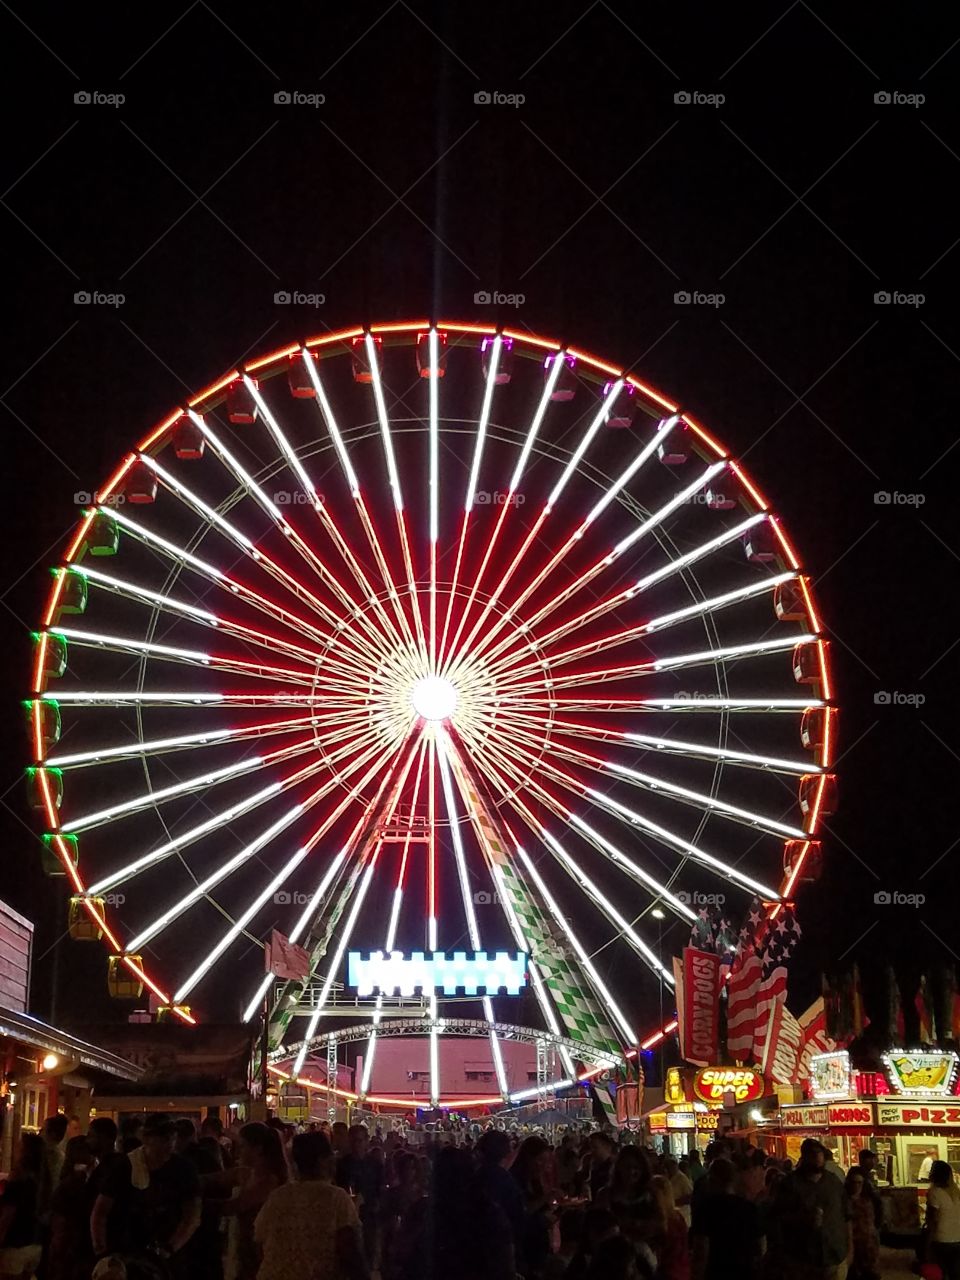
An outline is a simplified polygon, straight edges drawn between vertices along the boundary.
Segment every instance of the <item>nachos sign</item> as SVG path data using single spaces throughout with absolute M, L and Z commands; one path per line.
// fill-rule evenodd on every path
M 732 1095 L 736 1103 L 743 1103 L 753 1101 L 762 1097 L 765 1091 L 764 1077 L 752 1069 L 719 1067 L 706 1067 L 699 1071 L 695 1077 L 693 1087 L 696 1097 L 706 1102 L 718 1104 L 723 1103 L 727 1095 Z

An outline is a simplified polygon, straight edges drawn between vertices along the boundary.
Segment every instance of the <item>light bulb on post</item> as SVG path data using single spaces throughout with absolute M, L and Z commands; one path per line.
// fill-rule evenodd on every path
M 651 914 L 654 918 L 658 920 L 662 920 L 665 918 L 665 914 L 663 910 L 658 907 L 652 908 Z
M 418 680 L 412 687 L 410 696 L 414 711 L 425 720 L 435 722 L 447 720 L 453 715 L 456 709 L 458 697 L 456 688 L 449 680 L 436 676 L 429 676 Z
M 46 1071 L 53 1071 L 59 1064 L 59 1059 L 57 1055 L 53 1053 L 48 1053 L 42 1060 L 42 1068 Z

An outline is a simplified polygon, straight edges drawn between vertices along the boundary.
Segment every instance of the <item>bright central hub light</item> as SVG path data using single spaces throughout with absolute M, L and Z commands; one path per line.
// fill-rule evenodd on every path
M 419 679 L 413 686 L 411 692 L 411 702 L 418 715 L 429 721 L 440 721 L 448 719 L 453 715 L 457 705 L 457 690 L 449 680 L 435 676 Z

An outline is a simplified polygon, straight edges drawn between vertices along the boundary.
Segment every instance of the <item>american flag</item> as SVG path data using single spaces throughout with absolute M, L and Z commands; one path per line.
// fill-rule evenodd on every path
M 756 994 L 756 1014 L 752 1047 L 755 1060 L 759 1060 L 763 1052 L 767 1029 L 772 1011 L 777 1003 L 784 1003 L 786 999 L 788 973 L 785 965 L 800 939 L 800 929 L 793 906 L 788 903 L 771 923 L 765 937 L 761 963 L 761 975 Z
M 755 898 L 739 933 L 727 991 L 727 1048 L 731 1057 L 744 1062 L 752 1050 L 756 1020 L 756 998 L 762 975 L 762 962 L 759 950 L 765 918 L 760 902 Z

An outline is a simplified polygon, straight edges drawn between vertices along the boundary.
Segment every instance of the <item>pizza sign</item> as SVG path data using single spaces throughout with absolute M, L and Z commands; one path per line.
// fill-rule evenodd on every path
M 753 1101 L 762 1097 L 765 1091 L 765 1082 L 763 1076 L 751 1069 L 708 1067 L 700 1070 L 694 1080 L 694 1094 L 703 1101 L 714 1103 L 722 1103 L 727 1095 L 732 1094 L 736 1103 L 743 1103 Z

